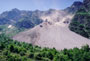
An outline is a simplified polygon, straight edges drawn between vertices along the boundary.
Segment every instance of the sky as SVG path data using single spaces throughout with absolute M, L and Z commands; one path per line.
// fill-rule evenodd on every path
M 0 0 L 0 13 L 5 12 L 3 11 L 8 11 L 12 9 L 17 8 L 21 10 L 33 10 L 31 11 L 36 10 L 39 9 L 37 10 L 42 10 L 55 9 L 66 9 L 64 8 L 68 7 L 73 4 L 74 1 L 83 1 L 81 0 Z

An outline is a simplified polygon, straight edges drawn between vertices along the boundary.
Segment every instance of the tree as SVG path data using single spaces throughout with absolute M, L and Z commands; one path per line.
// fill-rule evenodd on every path
M 42 55 L 39 53 L 35 53 L 34 58 L 37 60 L 42 60 Z
M 10 45 L 10 51 L 13 52 L 14 50 L 14 46 L 12 45 Z
M 1 43 L 0 44 L 0 50 L 3 50 L 5 47 L 5 45 Z
M 24 50 L 23 52 L 22 50 L 20 53 L 21 56 L 24 56 L 25 54 Z
M 84 47 L 83 45 L 81 49 L 87 52 L 89 52 L 90 50 L 89 45 L 85 45 Z
M 30 53 L 29 56 L 29 58 L 34 58 L 34 53 Z

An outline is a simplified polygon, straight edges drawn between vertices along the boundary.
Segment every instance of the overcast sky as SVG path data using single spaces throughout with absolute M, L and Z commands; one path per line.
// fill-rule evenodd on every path
M 0 0 L 0 13 L 2 13 L 4 11 L 10 10 L 14 8 L 17 8 L 21 10 L 37 10 L 35 9 L 43 10 L 47 10 L 52 8 L 53 9 L 63 9 L 71 5 L 71 3 L 72 5 L 74 1 L 83 1 L 81 0 Z

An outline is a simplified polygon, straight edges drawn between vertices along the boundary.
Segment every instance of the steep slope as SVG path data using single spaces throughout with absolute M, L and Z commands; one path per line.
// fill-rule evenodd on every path
M 83 0 L 83 4 L 84 4 L 86 10 L 89 11 L 90 11 L 90 0 Z
M 24 42 L 31 43 L 35 45 L 38 45 L 42 47 L 48 47 L 52 48 L 55 47 L 55 48 L 60 50 L 66 48 L 70 49 L 68 48 L 79 47 L 79 49 L 82 45 L 89 44 L 90 46 L 90 42 L 89 39 L 87 39 L 81 36 L 76 34 L 68 29 L 68 24 L 69 26 L 70 21 L 73 17 L 75 15 L 71 14 L 66 14 L 65 16 L 60 19 L 59 19 L 58 23 L 57 20 L 53 21 L 50 21 L 51 18 L 52 20 L 52 15 L 51 17 L 49 16 L 45 16 L 50 18 L 49 19 L 47 18 L 48 19 L 41 24 L 35 27 L 34 28 L 27 31 L 22 32 L 13 37 L 14 40 L 16 40 Z M 61 13 L 59 14 L 63 15 L 65 14 Z M 55 13 L 52 14 L 55 15 Z M 54 19 L 56 19 L 55 17 Z M 68 22 L 67 20 L 68 18 Z
M 38 15 L 39 15 L 39 13 L 37 13 L 37 11 L 25 11 L 25 10 L 20 10 L 15 8 L 15 9 L 12 9 L 11 11 L 6 11 L 6 12 L 4 12 L 2 14 L 0 14 L 0 21 L 3 21 L 2 19 L 5 18 L 4 20 L 6 20 L 6 21 L 4 21 L 4 24 L 9 24 L 7 22 L 9 22 L 10 24 L 12 24 L 12 25 L 18 22 L 22 22 L 23 20 L 27 20 L 27 21 L 32 19 L 34 22 L 33 17 L 35 18 L 36 17 L 37 18 Z M 8 19 L 8 21 L 6 19 Z M 29 19 L 27 20 L 27 19 Z M 32 17 L 32 18 L 31 17 Z M 38 20 L 37 21 L 38 21 Z M 3 23 L 3 22 L 2 22 Z M 0 25 L 1 25 L 1 24 Z
M 4 13 L 0 14 L 0 32 L 4 33 L 8 35 L 12 36 L 24 30 L 32 28 L 37 25 L 43 22 L 44 21 L 40 19 L 39 16 L 41 13 L 41 11 L 36 11 L 38 10 L 34 11 L 31 11 L 19 10 L 15 8 L 16 9 L 12 9 L 11 11 L 2 12 Z
M 51 9 L 51 10 L 46 12 L 42 14 L 43 15 L 39 17 L 43 20 L 45 21 L 39 25 L 34 27 L 34 28 L 28 30 L 20 33 L 14 36 L 13 39 L 16 40 L 24 42 L 31 43 L 34 45 L 38 45 L 42 47 L 48 47 L 52 48 L 55 47 L 55 48 L 60 50 L 66 48 L 71 49 L 69 48 L 79 47 L 79 48 L 83 45 L 87 44 L 90 45 L 90 40 L 79 35 L 71 31 L 70 31 L 68 27 L 71 22 L 72 18 L 73 18 L 74 14 L 78 9 L 79 11 L 79 8 L 75 10 L 75 12 L 71 11 L 71 13 L 67 8 L 68 12 L 64 10 L 57 10 Z M 78 6 L 75 2 L 74 4 L 77 6 Z M 82 4 L 81 2 L 80 4 Z M 80 7 L 82 7 L 81 5 Z
M 27 29 L 29 29 L 35 27 L 37 25 L 38 25 L 44 21 L 47 21 L 48 18 L 48 21 L 53 22 L 51 23 L 57 22 L 57 25 L 60 20 L 61 18 L 62 20 L 62 17 L 66 15 L 66 13 L 62 12 L 64 11 L 68 13 L 67 14 L 69 13 L 73 14 L 74 13 L 82 6 L 82 3 L 80 2 L 76 2 L 70 7 L 69 7 L 62 11 L 62 10 L 48 9 L 50 10 L 44 11 L 37 10 L 33 11 L 30 11 L 20 10 L 16 8 L 11 10 L 12 11 L 6 11 L 1 14 L 0 15 L 0 32 L 4 33 L 8 35 L 12 36 Z M 63 13 L 63 15 L 59 14 L 62 13 Z M 4 25 L 4 29 L 3 27 Z M 54 14 L 56 15 L 53 15 Z
M 69 27 L 71 31 L 77 32 L 76 33 L 81 35 L 87 38 L 90 38 L 90 0 L 84 0 L 83 5 L 76 13 L 76 14 L 71 22 Z
M 75 1 L 77 2 L 74 2 L 71 6 L 66 8 L 66 9 L 63 10 L 70 13 L 74 13 L 77 12 L 83 5 L 83 3 L 79 1 Z

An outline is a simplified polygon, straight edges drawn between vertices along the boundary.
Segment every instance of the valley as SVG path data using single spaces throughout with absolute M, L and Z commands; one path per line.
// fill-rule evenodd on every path
M 27 9 L 25 8 L 29 7 L 29 9 L 34 9 L 36 10 L 20 10 L 16 8 L 6 11 L 2 12 L 0 15 L 0 61 L 90 61 L 90 0 L 76 1 L 72 0 L 71 1 L 61 0 L 46 0 L 38 0 L 38 2 L 37 2 L 33 0 L 27 1 L 23 0 L 22 2 L 20 0 L 16 1 L 18 0 L 13 0 L 12 3 L 14 2 L 15 4 L 11 6 L 8 6 L 8 8 L 9 9 L 13 7 L 17 6 L 17 7 Z M 71 6 L 69 6 L 63 9 L 55 9 L 60 7 L 59 4 L 62 5 L 62 8 L 69 4 Z M 45 7 L 49 10 L 39 10 L 39 9 L 44 9 Z M 1 5 L 0 6 L 5 5 L 7 5 L 3 3 L 3 5 L 0 0 Z M 52 9 L 48 6 L 54 7 L 54 9 Z M 23 1 L 25 5 L 21 4 Z M 0 8 L 3 8 L 8 9 L 4 7 L 4 6 Z M 4 1 L 7 3 L 9 3 L 12 1 L 8 2 Z M 60 2 L 64 3 L 62 4 L 58 3 Z M 17 2 L 20 4 L 18 6 Z M 51 2 L 48 4 L 46 3 Z M 50 4 L 53 3 L 53 5 Z M 36 8 L 40 8 L 38 9 L 36 9 Z M 32 4 L 27 4 L 30 3 Z M 67 2 L 68 4 L 66 4 Z M 24 7 L 25 6 L 27 7 Z

